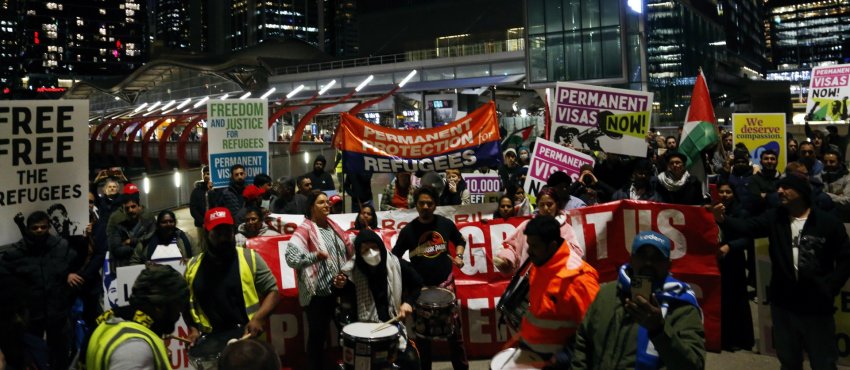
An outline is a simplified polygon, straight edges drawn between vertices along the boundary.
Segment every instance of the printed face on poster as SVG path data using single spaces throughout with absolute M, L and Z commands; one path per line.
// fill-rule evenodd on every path
M 783 113 L 763 113 L 741 114 L 733 114 L 733 141 L 736 146 L 739 142 L 745 144 L 749 151 L 752 162 L 757 165 L 761 165 L 760 160 L 762 154 L 767 150 L 771 150 L 777 154 L 777 171 L 783 172 L 787 161 L 786 130 L 786 115 Z
M 88 182 L 88 172 L 76 170 L 88 167 L 88 125 L 89 103 L 84 100 L 59 100 L 55 101 L 0 101 L 0 166 L 4 171 L 4 176 L 0 177 L 0 213 L 8 217 L 0 225 L 0 245 L 10 244 L 20 240 L 22 236 L 12 218 L 19 214 L 25 218 L 35 211 L 46 211 L 50 219 L 51 233 L 65 236 L 72 235 L 82 235 L 89 221 L 87 200 Z
M 245 183 L 251 183 L 256 175 L 263 173 L 268 174 L 268 104 L 266 99 L 245 99 L 243 100 L 210 100 L 207 104 L 207 113 L 208 119 L 207 126 L 209 159 L 211 180 L 215 188 L 228 186 L 230 179 L 230 169 L 233 165 L 240 164 L 244 167 L 246 175 Z
M 593 166 L 595 162 L 591 156 L 562 146 L 550 141 L 541 138 L 537 138 L 529 165 L 529 170 L 523 187 L 528 195 L 536 197 L 540 189 L 545 186 L 550 175 L 555 172 L 561 171 L 571 176 L 573 181 L 577 181 L 580 175 L 580 167 L 586 164 Z
M 832 121 L 847 120 L 850 116 L 850 102 L 847 101 L 850 99 L 850 64 L 816 67 L 812 71 L 806 110 L 807 113 L 805 119 L 808 121 Z
M 551 108 L 552 120 L 551 140 L 560 145 L 595 151 L 601 151 L 640 157 L 646 157 L 646 147 L 645 138 L 650 126 L 651 110 L 653 97 L 652 93 L 632 90 L 608 88 L 597 86 L 558 82 Z

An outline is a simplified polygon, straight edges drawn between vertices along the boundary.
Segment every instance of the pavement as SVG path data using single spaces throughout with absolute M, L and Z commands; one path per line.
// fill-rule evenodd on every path
M 774 357 L 743 350 L 735 352 L 707 353 L 706 370 L 746 370 L 779 369 L 779 361 Z M 185 207 L 174 210 L 176 216 L 178 220 L 177 226 L 189 235 L 194 244 L 197 239 L 197 235 L 193 220 L 190 215 L 188 207 Z M 470 361 L 470 370 L 485 370 L 489 369 L 490 359 L 478 359 Z M 433 362 L 433 370 L 447 370 L 452 369 L 451 363 L 447 361 Z M 751 309 L 754 313 L 754 320 L 758 320 L 755 314 L 755 304 L 751 303 Z M 838 370 L 850 370 L 850 366 L 839 366 Z M 804 365 L 804 369 L 809 370 L 811 369 L 807 361 Z M 373 188 L 383 187 L 373 182 Z M 754 330 L 757 337 L 758 335 L 758 330 Z M 754 326 L 758 323 L 754 322 Z

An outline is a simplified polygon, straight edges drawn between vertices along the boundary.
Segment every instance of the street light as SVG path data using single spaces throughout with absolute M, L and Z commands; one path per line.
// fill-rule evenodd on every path
M 356 90 L 354 91 L 358 92 L 360 91 L 374 79 L 374 75 L 370 75 L 354 89 Z
M 403 87 L 406 83 L 410 81 L 417 72 L 416 70 L 412 70 L 399 84 L 399 87 Z
M 273 93 L 274 93 L 276 89 L 275 87 L 271 87 L 267 92 L 260 96 L 260 99 L 265 99 Z
M 326 85 L 319 91 L 318 95 L 322 95 L 326 92 L 336 84 L 336 80 L 333 80 Z
M 287 100 L 288 99 L 292 97 L 298 93 L 306 87 L 303 84 L 297 87 L 286 95 Z

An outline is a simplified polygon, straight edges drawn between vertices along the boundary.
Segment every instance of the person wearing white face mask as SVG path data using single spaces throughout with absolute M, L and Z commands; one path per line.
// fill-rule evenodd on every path
M 355 258 L 346 263 L 334 280 L 334 287 L 342 290 L 340 294 L 351 302 L 355 302 L 357 321 L 362 322 L 385 322 L 395 317 L 399 317 L 398 327 L 401 334 L 400 351 L 396 364 L 402 369 L 419 369 L 419 358 L 414 346 L 410 342 L 403 324 L 404 318 L 413 313 L 413 306 L 418 298 L 422 287 L 422 280 L 414 268 L 406 261 L 388 252 L 380 236 L 369 229 L 362 229 L 354 240 Z

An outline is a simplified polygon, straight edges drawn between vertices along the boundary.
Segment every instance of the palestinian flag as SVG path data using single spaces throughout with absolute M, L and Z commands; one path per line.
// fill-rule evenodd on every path
M 515 130 L 504 138 L 501 144 L 503 146 L 507 144 L 512 142 L 516 142 L 516 145 L 521 145 L 529 141 L 534 128 L 534 125 Z
M 697 163 L 702 164 L 701 151 L 719 142 L 719 136 L 712 104 L 708 88 L 705 79 L 704 74 L 700 71 L 693 90 L 691 99 L 691 103 L 687 112 L 678 150 L 687 156 L 688 160 L 686 166 L 689 169 Z

